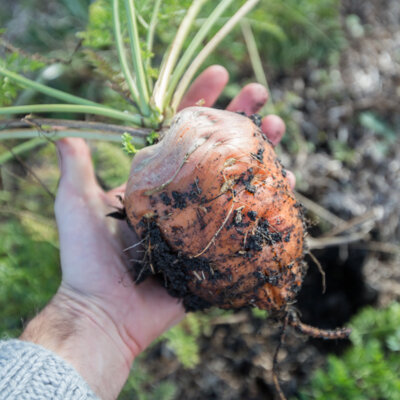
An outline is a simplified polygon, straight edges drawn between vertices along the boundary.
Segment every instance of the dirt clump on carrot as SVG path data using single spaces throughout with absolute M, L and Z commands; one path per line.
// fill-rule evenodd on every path
M 214 305 L 223 308 L 238 308 L 251 305 L 271 311 L 280 312 L 293 300 L 300 289 L 306 269 L 303 259 L 305 243 L 304 238 L 305 231 L 302 207 L 295 199 L 284 170 L 268 140 L 254 121 L 236 113 L 201 107 L 191 107 L 177 114 L 168 130 L 163 133 L 159 143 L 141 150 L 134 159 L 124 201 L 128 221 L 142 239 L 144 259 L 134 265 L 135 281 L 140 282 L 152 275 L 156 275 L 172 296 L 182 298 L 186 310 L 200 310 Z

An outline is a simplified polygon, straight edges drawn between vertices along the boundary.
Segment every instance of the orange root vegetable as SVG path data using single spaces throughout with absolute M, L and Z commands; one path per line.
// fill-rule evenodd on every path
M 296 200 L 287 180 L 285 171 L 275 154 L 271 145 L 260 129 L 250 118 L 231 112 L 193 106 L 177 114 L 170 127 L 163 135 L 159 143 L 141 150 L 134 159 L 125 195 L 125 207 L 128 221 L 142 239 L 145 251 L 143 260 L 135 266 L 135 278 L 138 283 L 150 275 L 158 275 L 171 295 L 182 298 L 187 310 L 198 310 L 214 305 L 223 308 L 238 308 L 249 305 L 272 311 L 280 311 L 295 297 L 301 286 L 306 267 L 303 261 L 304 245 L 304 226 L 301 206 Z

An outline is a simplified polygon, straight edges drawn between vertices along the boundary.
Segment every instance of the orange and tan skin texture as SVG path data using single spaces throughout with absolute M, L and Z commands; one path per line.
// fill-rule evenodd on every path
M 238 308 L 251 305 L 271 311 L 280 311 L 292 300 L 300 289 L 305 270 L 303 261 L 304 227 L 301 207 L 296 201 L 285 172 L 270 144 L 261 131 L 249 118 L 236 113 L 201 107 L 191 107 L 180 112 L 174 119 L 169 130 L 165 132 L 160 142 L 139 152 L 134 159 L 125 195 L 125 205 L 128 221 L 142 238 L 145 250 L 143 262 L 135 269 L 138 280 L 155 272 L 165 276 L 161 280 L 174 296 L 182 296 L 187 309 L 199 309 L 214 305 L 224 308 Z M 191 294 L 200 299 L 200 303 L 191 301 Z M 170 256 L 160 259 L 161 255 L 167 249 Z M 155 228 L 159 236 L 152 234 Z

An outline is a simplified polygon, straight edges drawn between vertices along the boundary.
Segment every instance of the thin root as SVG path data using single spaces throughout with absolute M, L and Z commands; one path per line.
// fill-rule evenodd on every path
M 202 279 L 199 274 L 195 271 L 193 271 L 193 273 L 198 280 L 198 281 L 202 281 Z
M 230 209 L 225 219 L 217 231 L 213 236 L 205 248 L 199 253 L 193 256 L 192 258 L 196 258 L 200 256 L 205 253 L 208 249 L 214 242 L 216 238 L 224 227 L 228 221 L 231 214 L 232 214 L 234 207 L 234 203 L 233 201 Z
M 286 330 L 288 325 L 292 326 L 298 332 L 311 337 L 325 339 L 347 339 L 351 333 L 351 329 L 345 328 L 338 328 L 334 330 L 325 330 L 310 326 L 303 323 L 299 320 L 297 313 L 293 308 L 289 308 L 285 317 L 280 336 L 279 341 L 274 354 L 273 361 L 272 376 L 274 385 L 277 393 L 280 400 L 287 400 L 287 399 L 283 392 L 279 382 L 278 359 L 278 355 L 284 341 Z
M 311 258 L 316 265 L 322 277 L 322 293 L 325 293 L 326 291 L 326 276 L 325 272 L 322 267 L 322 266 L 318 260 L 313 254 L 311 251 L 308 251 L 308 253 Z
M 288 317 L 286 317 L 283 324 L 282 329 L 280 336 L 279 341 L 274 354 L 273 360 L 272 375 L 273 381 L 275 388 L 280 400 L 287 400 L 287 399 L 283 392 L 279 382 L 278 358 L 279 351 L 283 344 L 287 326 L 288 326 Z
M 326 330 L 318 328 L 302 323 L 299 319 L 295 310 L 289 308 L 287 316 L 288 324 L 294 328 L 298 332 L 305 335 L 315 338 L 334 340 L 335 339 L 348 339 L 351 333 L 351 329 L 347 328 L 337 328 L 333 330 Z
M 125 252 L 134 248 L 138 246 L 144 242 L 147 238 L 145 238 L 140 241 L 131 246 L 128 247 L 123 250 L 123 252 Z
M 142 275 L 146 268 L 146 265 L 142 267 L 138 275 L 135 279 L 136 284 L 137 283 L 140 282 L 140 279 Z

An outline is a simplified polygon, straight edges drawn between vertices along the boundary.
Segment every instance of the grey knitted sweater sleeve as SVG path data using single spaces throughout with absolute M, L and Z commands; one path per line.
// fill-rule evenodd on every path
M 0 400 L 47 400 L 51 399 L 74 400 L 98 400 L 98 398 L 75 369 L 60 357 L 48 350 L 35 344 L 18 340 L 5 340 L 0 342 Z

